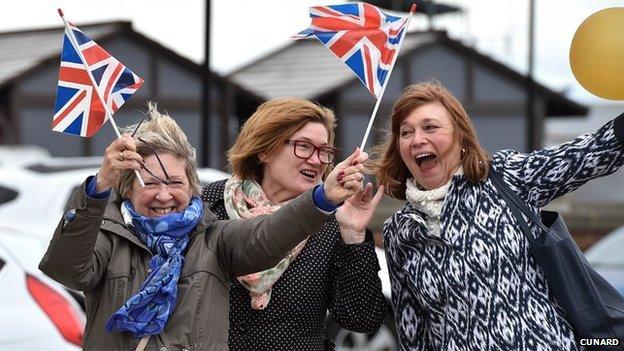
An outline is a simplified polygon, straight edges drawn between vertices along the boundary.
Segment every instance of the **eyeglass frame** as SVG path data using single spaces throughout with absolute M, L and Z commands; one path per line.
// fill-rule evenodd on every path
M 337 155 L 340 149 L 330 146 L 318 146 L 310 141 L 304 140 L 295 140 L 287 139 L 284 143 L 288 145 L 293 145 L 293 152 L 296 157 L 306 160 L 312 157 L 316 151 L 319 161 L 324 164 L 328 165 L 332 163 Z M 309 156 L 303 157 L 297 154 L 297 143 L 305 143 L 311 145 L 313 149 Z M 321 160 L 320 153 L 321 149 L 328 149 L 332 150 L 332 157 L 329 162 L 325 162 Z

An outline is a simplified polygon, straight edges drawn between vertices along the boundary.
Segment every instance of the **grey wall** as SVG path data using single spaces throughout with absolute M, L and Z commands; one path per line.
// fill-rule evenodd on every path
M 436 45 L 424 50 L 418 52 L 418 54 L 412 55 L 409 60 L 409 84 L 417 83 L 423 81 L 431 79 L 436 79 L 442 83 L 459 99 L 463 101 L 466 97 L 466 93 L 465 89 L 466 85 L 466 68 L 465 59 L 449 49 L 440 45 Z
M 525 150 L 526 140 L 526 120 L 523 115 L 513 115 L 480 114 L 476 115 L 472 115 L 472 121 L 477 131 L 478 137 L 481 144 L 485 149 L 491 153 L 504 149 L 515 149 L 521 151 Z
M 389 129 L 389 116 L 391 105 L 399 95 L 401 90 L 408 85 L 435 78 L 448 88 L 464 105 L 472 119 L 482 145 L 490 152 L 510 148 L 526 151 L 526 131 L 527 125 L 524 115 L 524 90 L 518 83 L 489 68 L 480 65 L 451 49 L 441 45 L 435 45 L 398 60 L 397 66 L 393 72 L 376 119 L 374 133 L 369 139 L 368 146 L 381 142 L 384 137 L 383 130 Z M 338 118 L 340 140 L 339 145 L 343 150 L 343 154 L 359 145 L 374 105 L 376 101 L 358 81 L 345 87 L 339 95 L 340 112 Z
M 118 126 L 122 127 L 138 122 L 147 109 L 145 102 L 149 100 L 158 102 L 159 109 L 167 111 L 180 125 L 198 151 L 198 160 L 201 160 L 205 146 L 210 149 L 209 166 L 221 168 L 223 153 L 221 146 L 227 136 L 225 132 L 227 128 L 222 121 L 221 112 L 224 101 L 221 84 L 213 80 L 212 90 L 211 117 L 209 124 L 209 139 L 206 144 L 201 143 L 200 103 L 201 95 L 201 77 L 187 68 L 162 57 L 159 52 L 154 52 L 143 46 L 128 39 L 120 38 L 102 44 L 105 49 L 134 72 L 145 80 L 145 84 L 113 115 Z M 51 131 L 51 126 L 58 75 L 58 67 L 55 63 L 28 77 L 18 83 L 14 89 L 16 105 L 15 110 L 19 135 L 23 144 L 33 144 L 48 148 L 53 156 L 84 156 L 85 143 L 89 144 L 90 155 L 102 155 L 106 146 L 116 137 L 110 123 L 105 124 L 97 134 L 88 140 L 82 138 Z

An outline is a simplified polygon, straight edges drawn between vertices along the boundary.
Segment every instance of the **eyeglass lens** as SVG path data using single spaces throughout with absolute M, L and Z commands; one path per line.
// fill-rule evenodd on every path
M 311 157 L 316 149 L 318 153 L 319 160 L 323 163 L 328 164 L 332 162 L 335 156 L 336 152 L 334 148 L 330 147 L 318 147 L 309 142 L 305 141 L 294 141 L 293 143 L 295 154 L 298 157 L 306 159 Z

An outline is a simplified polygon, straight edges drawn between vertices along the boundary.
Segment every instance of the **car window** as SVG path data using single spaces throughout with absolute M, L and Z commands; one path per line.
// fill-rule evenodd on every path
M 624 227 L 623 227 L 609 234 L 592 246 L 586 253 L 587 260 L 593 265 L 603 265 L 624 267 L 624 243 Z
M 100 166 L 100 164 L 92 163 L 94 164 L 78 164 L 52 165 L 38 164 L 29 166 L 24 168 L 34 172 L 46 174 L 49 173 L 58 173 L 66 171 L 81 170 L 81 169 L 92 168 Z
M 18 194 L 15 190 L 1 186 L 0 187 L 0 205 L 14 200 L 16 198 Z

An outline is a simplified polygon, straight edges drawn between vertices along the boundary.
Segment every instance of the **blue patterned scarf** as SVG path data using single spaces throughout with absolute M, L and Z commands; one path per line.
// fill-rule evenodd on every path
M 137 237 L 148 246 L 154 255 L 149 262 L 150 270 L 148 276 L 136 294 L 131 297 L 119 310 L 112 315 L 106 325 L 106 329 L 109 333 L 114 330 L 131 332 L 137 338 L 149 335 L 160 334 L 176 306 L 178 288 L 177 285 L 184 262 L 183 253 L 189 241 L 189 233 L 195 228 L 203 213 L 202 200 L 195 195 L 183 213 L 171 213 L 162 217 L 150 218 L 137 214 L 129 200 L 124 201 L 121 207 L 130 214 Z

